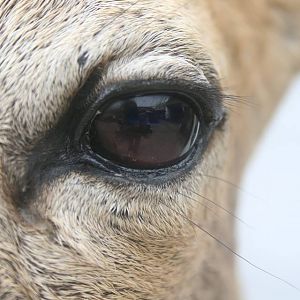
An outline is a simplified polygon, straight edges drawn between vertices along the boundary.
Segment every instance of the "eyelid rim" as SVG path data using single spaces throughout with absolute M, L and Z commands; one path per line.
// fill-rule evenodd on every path
M 83 171 L 105 178 L 111 182 L 129 183 L 131 182 L 154 185 L 161 185 L 181 178 L 191 170 L 200 161 L 209 141 L 212 132 L 223 119 L 225 115 L 225 110 L 223 104 L 223 95 L 219 87 L 214 87 L 208 84 L 201 84 L 183 80 L 156 80 L 134 80 L 108 85 L 102 88 L 98 94 L 92 91 L 94 97 L 90 97 L 88 104 L 85 98 L 85 103 L 78 106 L 83 106 L 84 116 L 80 120 L 76 130 L 71 139 L 72 146 L 78 154 L 78 158 L 77 163 L 83 166 Z M 167 93 L 179 94 L 186 98 L 190 99 L 194 104 L 198 106 L 202 117 L 205 116 L 205 120 L 203 130 L 199 130 L 198 137 L 196 142 L 188 155 L 181 161 L 174 165 L 156 169 L 134 169 L 119 165 L 94 153 L 87 145 L 84 141 L 86 130 L 100 107 L 111 99 L 139 93 L 144 93 L 146 92 L 153 94 L 162 92 Z

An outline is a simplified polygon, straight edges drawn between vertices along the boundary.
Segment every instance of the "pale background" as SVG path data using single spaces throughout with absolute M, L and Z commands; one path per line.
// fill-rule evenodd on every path
M 279 276 L 300 288 L 300 76 L 298 76 L 286 93 L 282 103 L 262 139 L 248 166 L 241 186 L 245 192 L 240 192 L 240 202 L 237 215 L 254 228 L 249 228 L 240 222 L 237 229 L 238 237 L 239 253 L 252 262 L 277 276 Z M 300 292 L 271 277 L 239 260 L 238 267 L 242 285 L 242 291 L 245 300 L 300 300 Z

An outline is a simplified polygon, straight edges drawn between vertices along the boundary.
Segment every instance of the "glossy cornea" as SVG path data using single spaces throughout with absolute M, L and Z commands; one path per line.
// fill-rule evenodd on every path
M 181 95 L 169 93 L 164 93 L 160 94 L 132 95 L 116 99 L 112 99 L 99 108 L 93 121 L 88 134 L 91 148 L 96 154 L 114 162 L 130 168 L 141 169 L 151 169 L 167 167 L 183 159 L 189 152 L 193 146 L 197 137 L 200 126 L 200 117 L 195 108 L 186 98 Z

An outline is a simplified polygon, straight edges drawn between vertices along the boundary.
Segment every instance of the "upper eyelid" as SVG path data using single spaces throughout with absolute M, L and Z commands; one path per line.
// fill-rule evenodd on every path
M 140 56 L 133 57 L 131 56 L 126 56 L 110 61 L 108 61 L 106 65 L 95 66 L 93 70 L 77 94 L 80 94 L 80 90 L 85 87 L 87 82 L 90 82 L 91 89 L 90 87 L 84 94 L 86 95 L 86 106 L 92 106 L 97 96 L 103 93 L 101 92 L 107 93 L 107 87 L 115 87 L 123 82 L 144 81 L 182 81 L 189 82 L 193 85 L 206 86 L 211 89 L 219 89 L 217 80 L 210 83 L 206 75 L 211 76 L 207 73 L 215 74 L 216 72 L 212 64 L 209 60 L 203 63 L 203 69 L 205 68 L 205 72 L 201 69 L 201 62 L 195 62 L 186 55 L 181 55 L 169 53 L 156 53 L 150 52 Z
M 207 97 L 207 102 L 214 102 L 219 106 L 223 104 L 211 98 L 215 97 L 222 102 L 222 91 L 218 85 L 218 82 L 210 82 L 206 76 L 208 72 L 215 73 L 212 63 L 208 60 L 203 64 L 204 72 L 201 67 L 201 61 L 196 62 L 186 54 L 180 55 L 170 52 L 154 50 L 139 56 L 124 56 L 107 62 L 106 65 L 95 66 L 94 71 L 91 72 L 85 83 L 77 94 L 79 96 L 84 89 L 84 95 L 80 101 L 79 106 L 85 111 L 95 107 L 95 102 L 101 103 L 97 100 L 101 98 L 105 99 L 110 93 L 114 94 L 115 90 L 124 88 L 124 83 L 135 84 L 143 82 L 142 88 L 148 88 L 144 83 L 149 81 L 149 88 L 153 88 L 153 82 L 166 82 L 166 89 L 171 90 L 167 83 L 172 83 L 175 88 L 174 82 L 178 81 L 179 83 L 177 91 L 185 92 L 185 88 L 188 95 L 190 91 L 190 87 L 200 87 L 200 94 L 202 94 L 201 89 L 206 91 L 208 95 L 210 90 L 213 97 Z M 86 89 L 87 83 L 89 83 L 89 87 Z
M 161 55 L 148 54 L 140 57 L 132 58 L 133 59 L 127 58 L 111 62 L 107 68 L 103 78 L 104 83 L 109 83 L 141 79 L 145 80 L 150 79 L 168 79 L 173 80 L 178 79 L 196 82 L 200 84 L 204 84 L 211 85 L 200 66 L 195 65 L 188 59 L 182 56 L 178 56 L 169 54 L 159 54 Z

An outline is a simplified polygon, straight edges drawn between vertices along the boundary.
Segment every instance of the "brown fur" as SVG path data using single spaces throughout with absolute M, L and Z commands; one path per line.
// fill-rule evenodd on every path
M 192 189 L 214 200 L 228 209 L 234 209 L 233 191 L 216 180 L 209 179 L 202 174 L 211 174 L 237 182 L 249 152 L 290 79 L 300 66 L 300 5 L 298 0 L 225 0 L 172 0 L 160 1 L 142 0 L 136 3 L 125 0 L 88 1 L 0 0 L 0 167 L 0 299 L 191 299 L 236 299 L 239 294 L 234 275 L 234 257 L 206 234 L 199 230 L 174 210 L 181 212 L 230 245 L 234 245 L 232 217 L 221 213 L 218 217 L 206 208 L 181 195 Z M 180 78 L 201 82 L 220 82 L 221 87 L 231 94 L 246 96 L 253 105 L 246 109 L 237 101 L 237 109 L 241 114 L 230 113 L 225 129 L 215 133 L 201 163 L 187 176 L 164 186 L 113 183 L 75 172 L 38 184 L 25 203 L 22 198 L 28 189 L 28 159 L 39 140 L 58 123 L 63 114 L 72 106 L 72 99 L 97 65 L 101 70 L 101 86 L 126 80 L 160 78 Z

